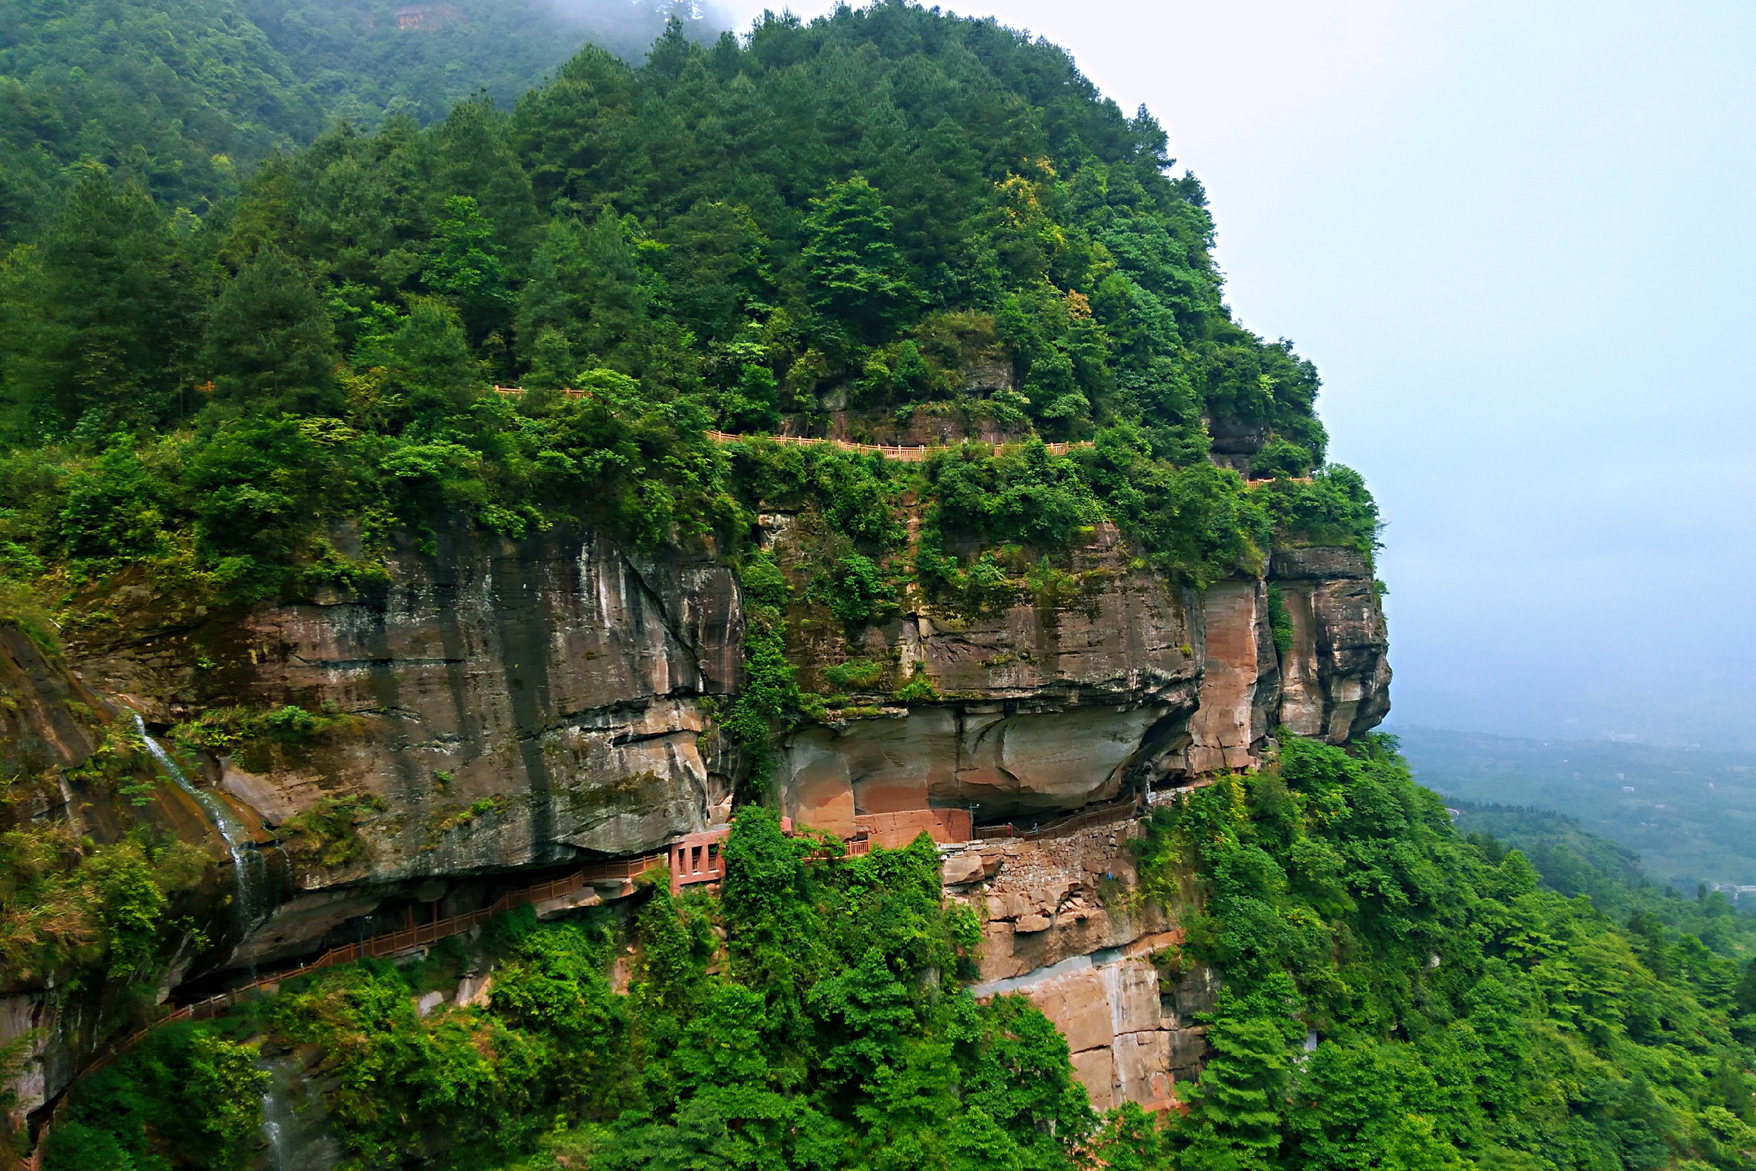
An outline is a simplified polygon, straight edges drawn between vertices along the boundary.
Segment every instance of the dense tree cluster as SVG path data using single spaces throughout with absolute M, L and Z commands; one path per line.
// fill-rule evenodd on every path
M 301 0 L 298 4 L 252 0 L 4 0 L 0 6 L 0 240 L 34 236 L 69 163 L 92 160 L 141 185 L 166 204 L 204 214 L 273 150 L 306 144 L 335 118 L 371 126 L 397 112 L 428 121 L 442 118 L 451 105 L 482 90 L 508 104 L 588 40 L 636 60 L 674 14 L 693 36 L 711 38 L 729 22 L 710 5 L 634 0 L 446 0 L 418 5 L 379 0 Z
M 506 114 L 485 96 L 463 102 L 433 126 L 394 116 L 372 133 L 343 122 L 302 152 L 270 156 L 227 197 L 178 208 L 150 175 L 88 162 L 71 167 L 47 221 L 10 248 L 0 269 L 0 427 L 12 450 L 0 472 L 0 558 L 17 572 L 161 562 L 187 582 L 274 589 L 288 572 L 359 585 L 378 571 L 371 555 L 350 564 L 328 545 L 323 527 L 345 517 L 371 540 L 399 527 L 426 530 L 446 510 L 515 536 L 562 519 L 590 520 L 644 545 L 716 532 L 735 549 L 748 499 L 703 430 L 813 426 L 844 407 L 857 426 L 928 411 L 1015 436 L 1097 440 L 1070 459 L 1000 460 L 975 450 L 935 465 L 922 488 L 957 498 L 943 514 L 980 537 L 1051 548 L 1074 527 L 1110 516 L 1168 568 L 1199 583 L 1259 560 L 1276 532 L 1372 547 L 1378 518 L 1358 476 L 1323 464 L 1325 435 L 1312 410 L 1318 378 L 1286 343 L 1263 343 L 1230 319 L 1211 258 L 1212 222 L 1194 178 L 1169 179 L 1164 134 L 1144 110 L 1131 118 L 1097 95 L 1063 52 L 995 25 L 887 3 L 809 23 L 770 16 L 746 38 L 702 46 L 675 20 L 640 68 L 588 47 Z M 1209 418 L 1269 437 L 1262 465 L 1281 479 L 1257 495 L 1206 461 Z M 521 383 L 522 399 L 492 394 L 491 383 Z
M 1756 983 L 1729 955 L 1743 950 L 1737 932 L 1717 931 L 1718 954 L 1691 930 L 1714 924 L 1715 914 L 1680 916 L 1650 905 L 1675 902 L 1631 886 L 1622 893 L 1638 905 L 1623 927 L 1592 904 L 1548 889 L 1524 855 L 1485 838 L 1460 839 L 1437 795 L 1414 784 L 1389 738 L 1374 737 L 1350 754 L 1308 741 L 1288 741 L 1276 766 L 1202 790 L 1154 816 L 1143 852 L 1143 880 L 1163 897 L 1201 900 L 1175 964 L 1197 960 L 1218 966 L 1226 982 L 1208 1034 L 1215 1053 L 1194 1093 L 1194 1109 L 1159 1140 L 1158 1154 L 1128 1165 L 1207 1169 L 1467 1168 L 1566 1169 L 1746 1168 L 1756 1164 L 1756 1114 L 1749 1045 L 1756 1032 Z

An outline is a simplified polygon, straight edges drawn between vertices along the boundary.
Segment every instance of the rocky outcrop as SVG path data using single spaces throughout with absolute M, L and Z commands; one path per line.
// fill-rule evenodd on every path
M 790 735 L 780 751 L 779 784 L 794 820 L 850 833 L 857 815 L 945 805 L 974 807 L 978 821 L 1076 808 L 1109 798 L 1168 766 L 1197 707 L 1200 672 L 1199 600 L 1150 570 L 1132 564 L 1113 527 L 1099 526 L 1051 593 L 1010 597 L 987 608 L 956 609 L 913 597 L 908 612 L 852 644 L 829 623 L 797 632 L 798 664 L 809 686 L 828 688 L 823 666 L 854 658 L 885 664 L 891 682 L 920 681 L 941 698 L 899 706 L 877 693 L 878 705 L 857 711 Z M 787 541 L 776 542 L 785 565 Z
M 209 845 L 221 878 L 245 859 L 272 855 L 283 885 L 215 926 L 216 953 L 173 956 L 168 981 L 214 965 L 276 962 L 402 925 L 414 905 L 448 916 L 488 905 L 507 878 L 605 856 L 639 854 L 725 819 L 738 763 L 716 730 L 716 714 L 741 686 L 744 611 L 734 573 L 704 549 L 639 557 L 598 533 L 563 529 L 512 542 L 459 525 L 421 547 L 408 538 L 390 557 L 390 585 L 351 596 L 332 590 L 234 612 L 206 611 L 135 580 L 116 587 L 95 612 L 126 617 L 70 632 L 70 671 L 12 627 L 0 626 L 0 718 L 13 745 L 54 781 L 33 816 L 74 816 L 97 841 L 113 840 L 133 817 Z M 795 822 L 841 833 L 933 809 L 1026 829 L 1059 813 L 1138 796 L 1258 762 L 1282 732 L 1341 742 L 1374 726 L 1388 710 L 1384 622 L 1369 564 L 1353 550 L 1277 548 L 1265 578 L 1239 577 L 1190 592 L 1134 560 L 1112 527 L 1098 525 L 1061 571 L 1027 576 L 979 602 L 932 603 L 910 590 L 898 615 L 855 636 L 810 614 L 790 614 L 786 643 L 805 690 L 834 692 L 827 668 L 855 660 L 880 668 L 822 720 L 793 730 L 778 747 L 777 792 Z M 1177 923 L 1134 897 L 1126 820 L 1039 841 L 988 841 L 948 852 L 947 888 L 983 914 L 983 988 L 1030 994 L 1068 1034 L 1080 1074 L 1098 1103 L 1164 1104 L 1200 1063 L 1202 1031 L 1190 1021 L 1212 992 L 1209 974 L 1174 963 Z M 110 726 L 132 706 L 158 728 L 228 704 L 266 712 L 288 703 L 325 716 L 328 732 L 264 761 L 215 750 L 189 789 L 162 783 L 148 808 L 132 811 L 74 778 Z M 42 1039 L 19 1090 L 27 1107 L 56 1092 L 104 1033 L 102 1005 L 69 1002 L 43 988 L 0 989 L 0 1039 L 30 1028 Z M 286 862 L 275 841 L 310 810 L 347 807 L 360 848 Z M 210 804 L 223 798 L 250 840 L 227 853 Z M 784 565 L 799 538 L 791 517 L 765 517 L 771 546 Z M 1276 649 L 1271 588 L 1286 611 L 1285 652 Z
M 167 941 L 155 964 L 160 998 L 189 971 L 198 954 L 192 927 L 222 938 L 230 929 L 228 868 L 231 860 L 206 812 L 192 794 L 171 784 L 153 784 L 157 772 L 127 738 L 128 718 L 69 670 L 45 627 L 33 637 L 18 621 L 0 621 L 0 764 L 9 780 L 0 819 L 19 856 L 42 868 L 54 857 L 67 864 L 138 829 L 160 840 L 172 836 L 205 845 L 214 864 L 207 883 L 175 893 L 169 917 L 187 926 Z M 25 972 L 0 966 L 0 1048 L 11 1053 L 4 1081 L 13 1128 L 61 1091 L 93 1051 L 129 1020 L 138 990 L 103 980 L 102 954 L 75 954 L 90 934 L 74 923 L 33 924 L 23 913 L 12 925 L 10 945 L 23 951 L 32 930 L 67 934 L 73 941 L 52 968 Z M 35 849 L 16 840 L 35 838 Z
M 1188 776 L 1249 768 L 1258 761 L 1261 746 L 1272 731 L 1279 673 L 1276 650 L 1270 628 L 1266 587 L 1260 579 L 1218 581 L 1203 596 L 1204 640 L 1203 672 L 1198 708 L 1191 722 L 1189 743 L 1182 756 L 1178 773 Z
M 502 540 L 461 522 L 423 548 L 407 538 L 390 557 L 390 585 L 351 596 L 332 590 L 230 614 L 179 608 L 143 584 L 124 585 L 107 603 L 132 620 L 74 640 L 84 685 L 140 709 L 159 726 L 229 703 L 260 711 L 288 704 L 330 714 L 333 730 L 264 764 L 217 750 L 208 758 L 205 782 L 263 820 L 265 840 L 308 811 L 349 801 L 360 849 L 300 858 L 294 890 L 257 920 L 231 962 L 269 962 L 309 952 L 347 932 L 398 926 L 403 901 L 441 902 L 447 915 L 471 909 L 496 873 L 644 852 L 724 818 L 736 770 L 714 716 L 740 684 L 743 611 L 734 573 L 704 549 L 640 558 L 597 532 L 559 529 L 521 541 Z M 1268 581 L 1239 577 L 1193 593 L 1135 560 L 1111 526 L 1098 525 L 1062 571 L 1015 577 L 1013 586 L 977 602 L 931 603 L 911 591 L 898 615 L 855 636 L 807 613 L 789 616 L 788 645 L 804 689 L 829 694 L 828 667 L 854 659 L 879 666 L 881 678 L 779 744 L 776 782 L 785 811 L 801 824 L 851 834 L 861 818 L 941 807 L 967 811 L 977 822 L 1028 821 L 1256 762 L 1279 726 L 1337 741 L 1373 725 L 1386 709 L 1383 622 L 1366 562 L 1345 549 L 1277 550 Z M 1269 624 L 1268 584 L 1279 590 L 1292 622 L 1292 647 L 1279 656 Z M 802 547 L 794 517 L 763 518 L 782 565 Z
M 1366 560 L 1353 549 L 1330 547 L 1276 549 L 1271 579 L 1278 584 L 1292 627 L 1291 647 L 1281 669 L 1278 723 L 1287 734 L 1319 738 L 1338 745 L 1373 728 L 1388 714 L 1390 673 L 1387 655 L 1388 639 L 1377 586 Z
M 376 812 L 355 827 L 366 848 L 340 869 L 304 868 L 303 892 L 277 909 L 235 959 L 258 961 L 309 950 L 337 923 L 370 912 L 385 895 L 418 882 L 652 850 L 674 835 L 703 829 L 732 784 L 710 728 L 712 698 L 735 689 L 742 658 L 741 612 L 733 573 L 705 552 L 639 559 L 597 533 L 558 530 L 522 542 L 506 541 L 462 526 L 440 535 L 430 553 L 407 541 L 392 558 L 390 587 L 352 598 L 330 593 L 232 615 L 177 616 L 122 643 L 87 648 L 81 668 L 96 687 L 126 696 L 162 722 L 227 702 L 264 710 L 290 703 L 347 716 L 345 726 L 298 753 L 283 754 L 265 777 L 220 754 L 210 761 L 210 780 L 279 825 L 327 797 L 366 799 Z M 191 645 L 220 663 L 207 671 L 189 664 Z
M 1267 421 L 1249 420 L 1223 415 L 1209 415 L 1203 419 L 1210 437 L 1210 459 L 1215 465 L 1236 470 L 1248 480 L 1251 473 L 1251 461 L 1268 441 L 1270 430 Z
M 1189 741 L 1176 772 L 1186 776 L 1256 767 L 1269 740 L 1278 733 L 1310 737 L 1340 745 L 1378 725 L 1389 711 L 1388 645 L 1383 613 L 1371 567 L 1356 550 L 1336 547 L 1276 548 L 1266 578 L 1219 581 L 1202 598 L 1205 651 L 1198 709 L 1190 722 Z M 1271 626 L 1269 590 L 1278 595 L 1290 628 L 1285 655 L 1278 652 Z
M 1193 1015 L 1210 1008 L 1217 986 L 1209 969 L 1184 965 L 1179 949 L 1183 935 L 1164 909 L 1139 897 L 1129 840 L 1141 831 L 1138 821 L 1124 820 L 1038 840 L 975 843 L 947 854 L 945 873 L 950 896 L 976 908 L 985 920 L 977 997 L 1017 993 L 1029 997 L 1066 1036 L 1076 1074 L 1100 1110 L 1131 1101 L 1151 1109 L 1164 1109 L 1176 1101 L 1176 1082 L 1194 1079 L 1204 1054 L 1204 1031 Z

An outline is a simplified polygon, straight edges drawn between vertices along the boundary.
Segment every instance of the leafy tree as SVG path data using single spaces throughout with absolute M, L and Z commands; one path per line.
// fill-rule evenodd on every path
M 449 299 L 459 312 L 473 341 L 479 343 L 489 332 L 507 323 L 508 296 L 506 275 L 492 222 L 479 211 L 474 197 L 461 195 L 447 198 L 444 216 L 434 225 L 434 250 L 422 275 L 423 282 L 435 292 Z
M 201 358 L 204 368 L 212 374 L 216 397 L 269 412 L 323 413 L 340 409 L 340 399 L 334 371 L 338 363 L 330 317 L 296 265 L 272 246 L 257 255 L 225 286 L 209 314 Z
M 721 398 L 721 416 L 723 424 L 730 430 L 749 433 L 774 430 L 780 422 L 779 385 L 772 372 L 766 367 L 746 362 L 741 368 L 737 384 Z
M 813 303 L 844 322 L 862 337 L 874 339 L 888 335 L 911 319 L 920 297 L 909 281 L 905 264 L 894 243 L 890 217 L 876 188 L 859 175 L 831 185 L 823 196 L 813 200 L 805 224 L 808 239 L 800 254 L 807 272 Z
M 150 421 L 168 415 L 179 405 L 176 392 L 187 355 L 193 299 L 167 219 L 143 190 L 89 167 L 65 193 L 39 244 L 9 261 L 6 347 L 8 397 L 22 412 L 20 424 L 54 434 L 85 420 L 88 432 L 104 433 L 114 424 Z

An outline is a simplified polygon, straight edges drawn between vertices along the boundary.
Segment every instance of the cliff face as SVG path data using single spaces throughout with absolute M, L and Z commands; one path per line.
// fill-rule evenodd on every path
M 1351 549 L 1318 547 L 1276 550 L 1270 575 L 1279 584 L 1292 629 L 1291 647 L 1282 665 L 1278 702 L 1278 724 L 1289 734 L 1342 743 L 1377 726 L 1388 713 L 1390 673 L 1384 620 L 1376 585 L 1363 557 Z
M 1025 596 L 971 612 L 912 599 L 907 613 L 852 645 L 835 629 L 804 635 L 803 669 L 811 685 L 820 664 L 855 656 L 890 665 L 891 680 L 924 680 L 942 699 L 902 706 L 875 694 L 876 713 L 806 729 L 789 737 L 781 754 L 780 785 L 794 819 L 851 833 L 856 815 L 941 806 L 974 807 L 977 821 L 1065 810 L 1108 799 L 1168 768 L 1198 703 L 1202 600 L 1131 564 L 1113 528 L 1101 525 L 1051 595 Z
M 197 795 L 174 785 L 147 785 L 155 772 L 148 761 L 134 758 L 117 734 L 131 720 L 73 673 L 59 656 L 13 621 L 0 622 L 0 762 L 8 781 L 0 811 L 0 828 L 11 840 L 41 834 L 36 851 L 25 845 L 20 852 L 33 870 L 46 867 L 45 849 L 68 868 L 94 848 L 112 845 L 132 829 L 199 845 L 220 872 L 230 858 Z M 92 905 L 67 907 L 48 924 L 35 923 L 27 910 L 8 923 L 8 955 L 36 930 L 60 940 L 61 961 L 23 973 L 0 965 L 0 1048 L 17 1045 L 7 1083 L 20 1119 L 60 1092 L 95 1047 L 126 1020 L 135 996 L 165 993 L 188 973 L 197 956 L 189 932 L 168 942 L 157 987 L 132 988 L 76 970 L 94 933 L 94 924 L 78 921 L 97 912 Z M 217 882 L 177 892 L 171 911 L 189 927 L 225 938 L 232 922 L 224 885 Z M 27 881 L 23 874 L 8 874 L 9 884 Z M 8 861 L 17 844 L 8 840 Z
M 16 735 L 62 776 L 92 753 L 98 728 L 137 709 L 156 728 L 229 705 L 259 712 L 294 703 L 330 722 L 310 743 L 266 752 L 207 750 L 188 790 L 164 784 L 146 817 L 211 849 L 223 925 L 206 957 L 180 956 L 172 974 L 281 961 L 402 924 L 409 905 L 428 903 L 449 915 L 487 904 L 508 872 L 644 853 L 726 818 L 738 760 L 717 731 L 716 716 L 740 686 L 744 620 L 736 576 L 704 550 L 640 558 L 598 533 L 558 529 L 521 542 L 503 541 L 459 525 L 422 549 L 409 540 L 392 557 L 390 587 L 356 598 L 333 593 L 236 612 L 207 612 L 135 583 L 112 591 L 100 611 L 119 620 L 69 632 L 70 675 L 17 636 L 5 642 Z M 880 815 L 949 808 L 1026 829 L 1066 811 L 1188 784 L 1204 773 L 1251 768 L 1281 731 L 1341 742 L 1374 726 L 1388 710 L 1384 623 L 1368 564 L 1354 551 L 1332 548 L 1276 549 L 1266 577 L 1226 579 L 1201 593 L 1178 588 L 1134 560 L 1112 527 L 1098 526 L 1064 572 L 981 605 L 931 603 L 911 593 L 887 624 L 855 633 L 793 614 L 787 640 L 803 688 L 829 693 L 828 667 L 854 658 L 883 666 L 883 680 L 780 743 L 776 781 L 781 805 L 797 822 L 846 834 Z M 1201 1057 L 1200 1031 L 1188 1021 L 1210 990 L 1203 973 L 1166 974 L 1150 958 L 1176 938 L 1172 919 L 1107 899 L 1130 888 L 1126 819 L 1064 846 L 1026 842 L 946 876 L 950 894 L 977 902 L 987 924 L 982 973 L 995 990 L 1026 989 L 1072 1038 L 1081 1075 L 1099 1101 L 1160 1102 Z M 53 1093 L 99 1036 L 96 1010 L 64 1005 L 44 989 L 18 989 L 0 1004 L 8 1033 L 36 1026 L 44 1040 L 24 1086 L 27 1105 Z M 277 845 L 305 816 L 340 804 L 355 840 L 347 850 L 288 854 Z M 66 789 L 59 811 L 102 839 L 121 831 L 113 796 Z M 225 803 L 249 839 L 227 859 L 203 788 Z M 1269 589 L 1285 607 L 1291 643 L 1276 650 Z M 770 548 L 785 565 L 792 528 L 771 517 Z
M 354 830 L 365 845 L 339 866 L 306 865 L 296 877 L 301 890 L 258 923 L 233 960 L 253 963 L 308 952 L 336 923 L 370 913 L 386 896 L 423 882 L 651 849 L 675 835 L 701 829 L 731 791 L 710 727 L 712 696 L 733 690 L 741 660 L 741 616 L 733 574 L 703 553 L 642 562 L 596 534 L 556 531 L 520 543 L 506 542 L 462 528 L 440 535 L 431 554 L 407 545 L 393 557 L 391 586 L 375 596 L 350 599 L 335 595 L 222 616 L 166 612 L 146 590 L 133 599 L 152 621 L 137 624 L 126 639 L 83 643 L 80 670 L 98 689 L 122 695 L 161 724 L 216 705 L 271 709 L 290 703 L 347 717 L 343 727 L 300 752 L 276 754 L 272 772 L 254 772 L 224 752 L 207 754 L 208 782 L 253 808 L 271 826 L 282 826 L 325 799 L 349 801 L 364 812 Z
M 346 717 L 339 729 L 259 770 L 223 751 L 206 754 L 206 782 L 258 814 L 271 832 L 326 799 L 354 800 L 361 848 L 331 867 L 304 861 L 290 895 L 264 911 L 232 962 L 260 962 L 311 951 L 329 929 L 423 883 L 428 902 L 457 892 L 440 884 L 517 868 L 645 852 L 725 817 L 735 768 L 713 716 L 740 681 L 743 618 L 735 575 L 704 551 L 640 559 L 598 533 L 559 530 L 513 543 L 458 527 L 424 552 L 409 543 L 394 555 L 391 587 L 365 597 L 324 596 L 227 615 L 177 611 L 141 586 L 111 602 L 134 607 L 122 635 L 76 637 L 76 664 L 87 685 L 142 710 L 157 725 L 224 704 L 267 710 L 289 703 Z M 1278 728 L 1339 742 L 1374 725 L 1388 708 L 1383 619 L 1365 560 L 1347 549 L 1277 550 L 1267 580 L 1233 579 L 1194 593 L 1135 563 L 1113 528 L 1100 525 L 1059 577 L 983 607 L 935 605 L 913 596 L 886 625 L 856 634 L 796 617 L 788 639 L 804 688 L 829 692 L 824 669 L 855 656 L 885 667 L 884 683 L 783 739 L 776 779 L 784 809 L 800 823 L 850 834 L 861 816 L 932 808 L 972 809 L 976 821 L 1029 821 L 1218 770 L 1251 767 Z M 1292 624 L 1291 648 L 1278 655 L 1269 626 L 1267 587 L 1278 587 Z M 894 692 L 906 680 L 927 683 L 934 698 L 900 702 Z M 771 517 L 775 554 L 786 564 L 791 528 Z

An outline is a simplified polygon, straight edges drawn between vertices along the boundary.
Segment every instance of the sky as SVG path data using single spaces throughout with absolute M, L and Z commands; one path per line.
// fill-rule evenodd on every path
M 1269 0 L 1174 2 L 991 0 L 956 12 L 991 16 L 1067 47 L 1085 73 L 1128 112 L 1144 102 L 1170 133 L 1175 156 L 1207 184 L 1230 303 L 1242 323 L 1268 337 L 1290 337 L 1325 377 L 1321 411 L 1332 436 L 1331 457 L 1364 473 L 1388 522 L 1377 567 L 1387 586 L 1394 683 L 1391 723 L 1537 737 L 1604 738 L 1756 750 L 1756 455 L 1752 322 L 1756 313 L 1756 4 Z M 745 28 L 763 5 L 732 0 Z M 791 10 L 809 18 L 831 6 L 799 2 Z

